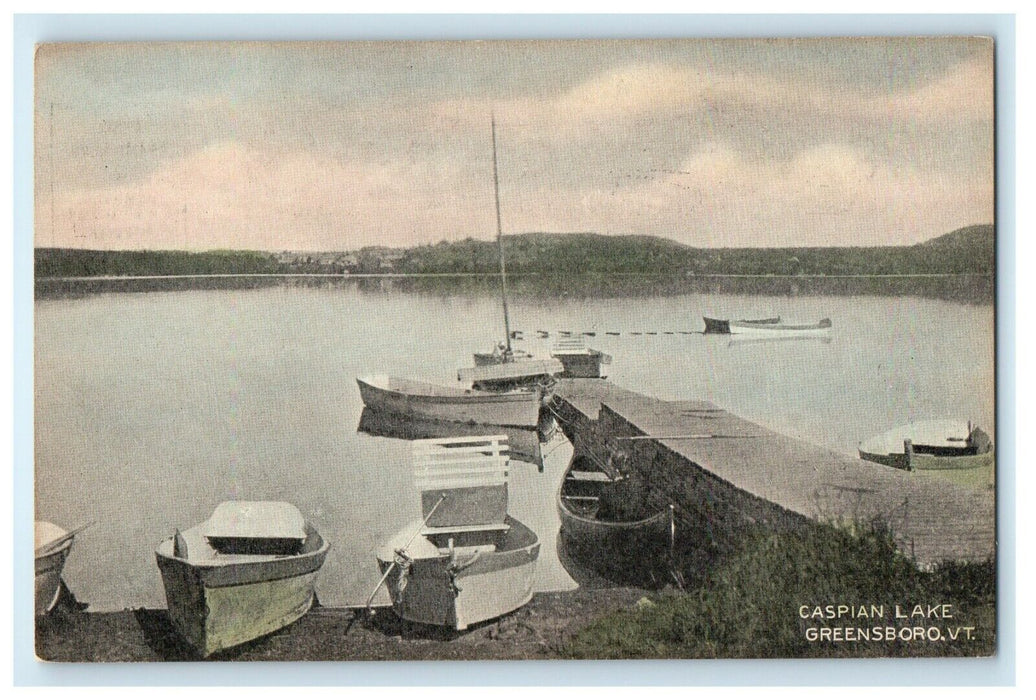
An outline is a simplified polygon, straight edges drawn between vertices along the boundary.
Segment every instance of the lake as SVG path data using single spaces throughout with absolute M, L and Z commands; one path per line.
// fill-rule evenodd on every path
M 373 552 L 391 535 L 420 514 L 405 441 L 357 432 L 362 408 L 355 377 L 381 372 L 445 384 L 504 334 L 498 295 L 486 290 L 420 293 L 386 285 L 343 282 L 329 285 L 92 294 L 35 301 L 35 451 L 36 517 L 71 528 L 94 520 L 95 524 L 76 539 L 64 576 L 76 597 L 98 611 L 165 606 L 153 548 L 174 531 L 200 523 L 222 500 L 287 500 L 297 505 L 333 546 L 317 582 L 322 605 L 361 605 L 379 578 Z M 558 330 L 596 333 L 589 344 L 614 356 L 608 377 L 623 387 L 665 399 L 703 399 L 778 431 L 853 455 L 859 441 L 898 424 L 926 418 L 960 417 L 994 430 L 994 307 L 910 296 L 772 296 L 694 293 L 602 299 L 520 296 L 510 299 L 512 328 L 524 332 L 518 347 L 545 356 Z M 543 546 L 536 586 L 541 590 L 563 590 L 576 586 L 557 561 L 554 495 L 572 448 L 558 436 L 543 447 L 544 467 L 512 461 L 511 512 L 539 533 Z M 702 316 L 745 318 L 779 315 L 789 321 L 833 320 L 830 341 L 733 342 L 730 336 L 701 336 Z

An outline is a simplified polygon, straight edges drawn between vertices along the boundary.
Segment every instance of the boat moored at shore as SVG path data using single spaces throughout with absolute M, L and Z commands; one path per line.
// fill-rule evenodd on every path
M 447 386 L 383 375 L 373 375 L 356 378 L 364 405 L 374 410 L 433 420 L 536 429 L 539 422 L 543 392 L 538 386 L 501 392 L 488 392 Z
M 376 556 L 382 578 L 368 600 L 368 607 L 382 584 L 388 588 L 395 613 L 404 620 L 459 630 L 504 615 L 526 604 L 532 598 L 534 576 L 541 546 L 536 532 L 508 514 L 508 468 L 506 435 L 416 441 L 413 445 L 416 488 L 420 491 L 423 519 L 410 524 L 388 540 Z
M 558 374 L 558 378 L 605 378 L 602 372 L 602 365 L 610 364 L 612 360 L 611 356 L 598 350 L 587 347 L 582 336 L 560 337 L 551 350 L 551 356 L 561 362 L 563 366 L 562 372 Z
M 53 523 L 45 521 L 35 521 L 34 535 L 35 573 L 35 615 L 39 617 L 52 611 L 57 605 L 64 584 L 61 577 L 64 565 L 69 555 L 75 536 L 87 526 L 70 532 Z
M 561 539 L 569 555 L 604 577 L 626 583 L 634 582 L 640 585 L 656 585 L 668 578 L 675 544 L 675 516 L 672 504 L 657 508 L 651 508 L 631 480 L 620 472 L 602 468 L 590 455 L 576 455 L 567 470 L 557 495 Z
M 205 657 L 274 632 L 301 618 L 315 602 L 315 580 L 327 554 L 329 546 L 293 505 L 281 502 L 230 501 L 219 504 L 209 519 L 162 542 L 155 552 L 166 595 L 169 618 L 177 632 L 200 656 Z
M 995 459 L 992 440 L 984 431 L 967 421 L 951 420 L 931 420 L 917 422 L 898 427 L 869 439 L 859 445 L 859 454 L 862 459 L 906 470 L 972 469 L 991 465 Z

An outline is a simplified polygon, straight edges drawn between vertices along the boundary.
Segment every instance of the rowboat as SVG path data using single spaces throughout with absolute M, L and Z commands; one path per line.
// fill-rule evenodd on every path
M 540 546 L 538 535 L 508 513 L 506 435 L 418 440 L 413 445 L 416 488 L 421 492 L 422 516 L 390 538 L 376 555 L 382 578 L 368 599 L 368 609 L 382 584 L 387 587 L 395 614 L 407 621 L 461 630 L 523 607 L 533 596 L 533 582 Z
M 35 616 L 42 616 L 52 611 L 57 605 L 63 585 L 61 575 L 75 536 L 85 528 L 79 528 L 70 532 L 52 523 L 44 521 L 35 521 L 34 543 L 35 563 Z
M 537 388 L 541 390 L 541 398 L 544 405 L 549 401 L 551 390 L 555 382 L 554 377 L 564 370 L 563 363 L 554 357 L 540 361 L 532 358 L 517 359 L 494 364 L 486 364 L 458 370 L 458 380 L 469 384 L 474 391 L 507 392 L 518 389 Z
M 610 364 L 612 360 L 611 356 L 598 350 L 587 347 L 581 335 L 580 336 L 559 337 L 552 349 L 550 355 L 562 363 L 563 370 L 558 376 L 562 378 L 605 378 L 602 374 L 602 365 Z
M 468 424 L 419 418 L 363 408 L 357 430 L 372 436 L 408 440 L 455 437 L 474 435 L 495 435 L 505 431 L 508 438 L 508 454 L 510 458 L 542 467 L 541 443 L 546 441 L 551 426 L 549 413 L 541 413 L 541 425 L 536 429 L 514 427 L 503 429 L 499 426 Z
M 675 540 L 675 519 L 673 506 L 651 509 L 625 476 L 619 473 L 609 473 L 587 455 L 576 455 L 566 472 L 557 496 L 557 507 L 561 524 L 561 538 L 565 551 L 600 574 L 613 580 L 643 584 L 654 583 L 666 578 L 665 572 L 670 568 Z
M 543 392 L 538 386 L 503 392 L 490 392 L 446 386 L 383 375 L 356 378 L 364 405 L 374 410 L 441 421 L 518 427 L 535 429 L 538 423 Z
M 816 323 L 807 324 L 765 323 L 734 321 L 729 322 L 730 334 L 752 334 L 761 336 L 796 335 L 808 335 L 825 334 L 829 332 L 832 326 L 831 319 L 825 318 Z
M 155 552 L 165 590 L 170 620 L 183 639 L 203 657 L 267 635 L 296 621 L 310 609 L 315 599 L 315 580 L 330 547 L 292 504 L 280 502 L 229 501 L 219 504 L 209 519 L 162 542 Z
M 719 319 L 703 317 L 705 324 L 705 333 L 710 334 L 727 334 L 731 333 L 731 325 L 732 321 L 727 319 Z M 781 320 L 780 316 L 776 317 L 751 320 L 741 320 L 733 322 L 744 324 L 763 325 L 779 324 Z
M 993 444 L 987 433 L 967 421 L 951 420 L 931 420 L 913 423 L 895 428 L 863 442 L 859 447 L 859 454 L 862 459 L 897 468 L 910 470 L 971 469 L 993 465 L 994 458 Z

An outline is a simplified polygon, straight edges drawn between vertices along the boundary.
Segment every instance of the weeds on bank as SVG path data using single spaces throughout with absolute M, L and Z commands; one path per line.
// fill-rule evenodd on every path
M 989 655 L 995 652 L 995 566 L 992 561 L 981 564 L 946 563 L 926 573 L 897 551 L 887 527 L 870 526 L 855 535 L 829 527 L 794 533 L 750 532 L 737 552 L 718 563 L 697 588 L 681 593 L 664 593 L 631 609 L 600 619 L 577 633 L 561 650 L 570 658 L 743 658 L 953 656 Z M 894 628 L 897 632 L 893 639 L 852 640 L 809 639 L 821 628 L 852 628 Z M 862 617 L 843 615 L 834 619 L 813 615 L 817 606 L 883 606 L 882 616 Z M 952 619 L 909 618 L 915 606 L 951 606 Z M 940 628 L 941 639 L 932 641 L 927 634 L 904 640 L 898 630 L 903 627 Z M 971 627 L 970 636 L 961 631 L 951 640 L 949 631 Z M 897 619 L 896 605 L 907 618 Z

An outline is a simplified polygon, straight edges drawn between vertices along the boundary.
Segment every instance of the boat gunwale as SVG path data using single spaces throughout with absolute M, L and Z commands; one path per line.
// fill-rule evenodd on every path
M 832 323 L 828 317 L 817 322 L 809 324 L 801 324 L 769 323 L 746 321 L 728 321 L 731 333 L 733 334 L 735 328 L 755 331 L 768 332 L 826 331 L 832 329 Z
M 947 445 L 935 445 L 925 441 L 914 441 L 908 433 L 931 429 L 937 427 L 951 429 L 965 427 L 968 422 L 947 419 L 917 421 L 895 427 L 870 437 L 858 443 L 858 451 L 863 459 L 865 454 L 888 457 L 905 456 L 905 451 L 896 451 L 896 448 L 902 448 L 905 440 L 910 439 L 915 448 L 921 448 L 914 454 L 943 459 L 979 456 L 995 452 L 995 445 L 986 432 L 976 425 L 972 425 L 966 438 L 962 438 L 962 445 L 971 445 L 974 432 L 980 432 L 988 438 L 984 449 L 970 454 L 937 455 L 925 452 L 927 448 L 945 449 L 954 447 Z
M 505 538 L 515 537 L 516 541 L 514 545 L 505 549 L 496 548 L 491 551 L 485 551 L 481 554 L 487 557 L 500 557 L 533 549 L 541 544 L 540 536 L 530 527 L 508 513 L 505 519 L 504 523 L 510 526 Z M 384 545 L 375 552 L 375 556 L 378 561 L 388 563 L 392 561 L 396 550 L 391 546 L 398 540 L 405 541 L 414 531 L 419 520 L 406 525 L 387 539 Z M 449 554 L 440 551 L 436 554 L 422 555 L 413 556 L 413 560 L 432 561 L 443 558 L 449 558 Z M 478 549 L 479 545 L 470 545 L 465 549 Z M 457 531 L 463 531 L 462 527 L 457 527 Z M 429 540 L 431 547 L 436 546 Z M 427 535 L 421 535 L 427 539 Z M 538 554 L 532 558 L 538 558 Z
M 290 555 L 221 555 L 228 557 L 249 557 L 249 560 L 225 561 L 192 561 L 172 554 L 174 536 L 163 540 L 154 551 L 161 569 L 163 561 L 195 571 L 203 587 L 207 589 L 249 585 L 262 582 L 273 582 L 301 577 L 320 570 L 330 549 L 330 543 L 307 523 L 309 534 L 307 541 L 315 537 L 319 542 L 317 549 Z
M 564 496 L 559 492 L 556 497 L 558 507 L 564 512 L 563 516 L 590 525 L 597 526 L 607 529 L 623 529 L 630 530 L 647 527 L 668 518 L 670 508 L 666 507 L 651 516 L 634 521 L 618 521 L 602 520 L 595 518 L 589 518 L 580 515 L 571 510 L 564 502 Z
M 620 521 L 602 520 L 595 518 L 590 518 L 577 514 L 564 503 L 564 491 L 568 475 L 573 469 L 572 464 L 566 470 L 555 497 L 556 503 L 563 518 L 567 517 L 571 519 L 588 525 L 597 526 L 607 529 L 618 529 L 632 530 L 656 524 L 669 516 L 670 507 L 666 506 L 659 511 L 644 518 L 631 521 Z
M 457 393 L 436 394 L 432 393 L 412 393 L 403 390 L 390 388 L 375 382 L 369 377 L 357 377 L 357 383 L 379 392 L 390 395 L 396 398 L 441 404 L 450 403 L 514 403 L 533 400 L 539 403 L 542 393 L 535 387 L 522 388 L 506 392 L 490 392 L 471 389 L 472 390 L 456 389 Z M 394 377 L 387 378 L 414 384 L 416 388 L 426 387 L 431 388 L 441 388 L 453 392 L 453 387 Z

